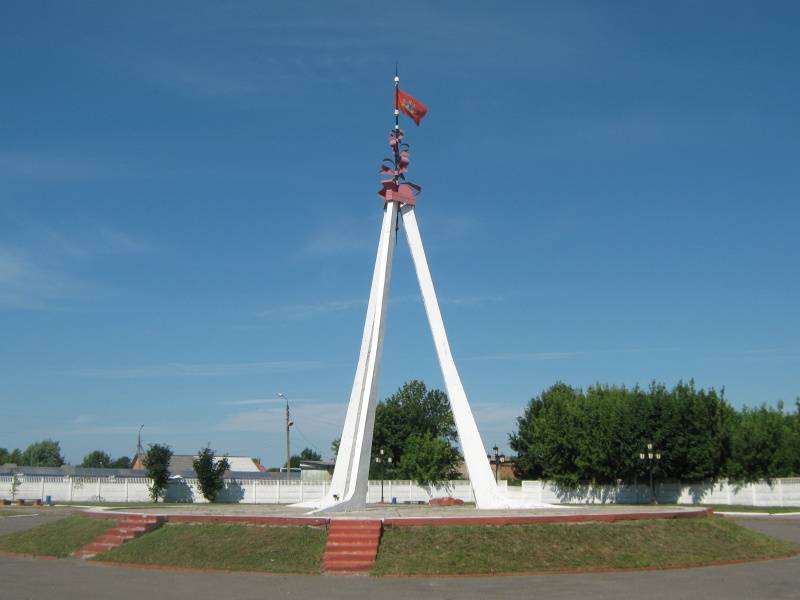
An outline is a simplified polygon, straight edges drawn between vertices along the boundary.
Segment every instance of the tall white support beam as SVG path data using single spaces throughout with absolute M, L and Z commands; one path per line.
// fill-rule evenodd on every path
M 331 510 L 342 511 L 357 510 L 366 506 L 370 460 L 382 349 L 392 263 L 395 244 L 395 228 L 398 212 L 398 202 L 389 202 L 385 208 L 362 339 L 360 354 L 329 492 L 321 501 L 300 504 L 320 511 Z
M 477 507 L 483 509 L 508 507 L 506 499 L 501 497 L 491 470 L 483 444 L 451 352 L 433 283 L 417 223 L 413 206 L 406 205 L 400 210 L 417 276 L 439 363 L 464 456 L 465 464 L 474 491 Z

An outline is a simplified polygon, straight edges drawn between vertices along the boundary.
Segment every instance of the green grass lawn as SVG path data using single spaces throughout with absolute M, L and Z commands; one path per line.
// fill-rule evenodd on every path
M 99 560 L 185 567 L 277 572 L 282 573 L 319 573 L 327 535 L 324 529 L 306 527 L 266 527 L 221 523 L 167 524 L 152 532 L 96 557 Z
M 785 557 L 800 552 L 800 547 L 756 533 L 725 520 L 716 518 L 628 521 L 612 523 L 554 524 L 509 526 L 415 527 L 386 529 L 372 573 L 379 575 L 392 574 L 427 574 L 488 573 L 582 569 L 665 567 L 672 565 L 699 564 L 728 560 Z
M 95 519 L 74 515 L 52 523 L 2 536 L 0 536 L 0 551 L 46 556 L 65 557 L 89 543 L 108 529 L 116 525 L 115 521 Z

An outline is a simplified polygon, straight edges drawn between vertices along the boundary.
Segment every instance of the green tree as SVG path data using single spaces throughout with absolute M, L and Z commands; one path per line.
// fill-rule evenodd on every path
M 220 491 L 224 488 L 224 473 L 231 467 L 226 457 L 215 461 L 215 452 L 209 447 L 205 447 L 200 450 L 197 458 L 193 459 L 193 467 L 196 474 L 201 493 L 209 502 L 214 503 L 216 500 Z
M 580 452 L 578 432 L 579 428 L 576 404 L 582 392 L 560 382 L 553 385 L 539 396 L 531 400 L 521 417 L 517 419 L 518 431 L 509 436 L 510 446 L 518 454 L 514 464 L 519 477 L 534 479 L 544 478 L 567 484 L 576 484 L 579 480 L 576 462 Z
M 80 466 L 86 468 L 109 468 L 111 464 L 111 457 L 106 453 L 100 450 L 94 450 L 85 456 Z
M 331 450 L 333 454 L 334 459 L 337 457 L 339 450 L 341 439 L 342 438 L 337 438 L 331 442 Z
M 157 502 L 161 496 L 162 498 L 168 484 L 169 476 L 169 464 L 173 454 L 172 450 L 168 445 L 156 444 L 150 444 L 144 457 L 143 462 L 147 475 L 151 480 L 150 495 L 154 502 Z
M 9 453 L 6 459 L 6 462 L 18 465 L 21 465 L 23 460 L 23 454 L 21 450 L 16 448 Z
M 438 389 L 428 390 L 423 382 L 415 380 L 404 384 L 397 392 L 377 405 L 372 447 L 371 478 L 379 476 L 387 463 L 374 461 L 384 449 L 383 462 L 392 457 L 392 464 L 398 466 L 389 474 L 401 478 L 415 479 L 422 474 L 428 482 L 444 479 L 452 475 L 461 456 L 456 446 L 457 433 L 446 394 Z M 413 468 L 413 457 L 422 458 L 419 450 L 420 446 L 436 450 L 435 457 L 439 462 L 434 469 L 425 462 L 420 468 Z M 450 447 L 450 451 L 444 452 L 443 446 Z M 435 479 L 429 478 L 433 474 L 437 475 Z M 433 444 L 434 439 L 441 443 Z
M 595 384 L 584 391 L 559 382 L 532 400 L 517 421 L 517 431 L 509 436 L 511 448 L 519 455 L 515 461 L 518 476 L 525 478 L 546 478 L 571 487 L 582 482 L 605 484 L 620 481 L 632 482 L 645 476 L 648 468 L 638 457 L 647 443 L 651 443 L 661 452 L 662 458 L 656 468 L 657 477 L 694 481 L 720 477 L 730 451 L 730 423 L 734 412 L 720 392 L 696 389 L 693 382 L 681 383 L 670 389 L 654 382 L 648 390 Z
M 49 439 L 30 444 L 21 457 L 21 464 L 29 466 L 56 467 L 62 466 L 65 462 L 61 453 L 59 442 Z
M 298 468 L 301 461 L 321 461 L 322 459 L 321 454 L 309 448 L 304 448 L 299 455 L 292 455 L 290 458 L 290 468 Z
M 800 431 L 795 425 L 795 415 L 784 415 L 781 404 L 776 410 L 763 405 L 755 409 L 744 408 L 735 418 L 731 434 L 731 455 L 725 470 L 730 479 L 748 482 L 764 479 L 769 480 L 773 478 L 797 475 L 800 470 Z
M 129 469 L 131 465 L 131 459 L 127 456 L 123 456 L 118 458 L 111 462 L 110 467 L 117 469 Z
M 460 457 L 458 451 L 442 438 L 436 438 L 427 433 L 418 434 L 414 433 L 407 439 L 399 465 L 399 470 L 404 478 L 415 480 L 421 485 L 430 485 L 453 478 L 454 473 L 454 466 Z

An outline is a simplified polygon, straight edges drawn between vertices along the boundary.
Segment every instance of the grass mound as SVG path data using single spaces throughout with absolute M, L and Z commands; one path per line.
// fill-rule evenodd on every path
M 384 532 L 373 574 L 428 574 L 489 573 L 583 569 L 656 567 L 709 563 L 726 560 L 773 558 L 789 556 L 800 552 L 796 545 L 776 540 L 721 519 L 713 518 L 627 521 L 612 523 L 551 524 L 510 526 L 413 527 L 388 529 Z
M 77 515 L 73 515 L 58 521 L 27 530 L 17 532 L 0 537 L 0 551 L 44 556 L 65 557 L 89 543 L 108 529 L 115 525 L 114 521 L 103 519 L 93 519 Z
M 196 568 L 261 571 L 285 573 L 319 573 L 326 540 L 325 530 L 308 527 L 267 527 L 220 523 L 178 523 L 167 524 L 156 530 L 110 551 L 94 557 L 98 560 Z

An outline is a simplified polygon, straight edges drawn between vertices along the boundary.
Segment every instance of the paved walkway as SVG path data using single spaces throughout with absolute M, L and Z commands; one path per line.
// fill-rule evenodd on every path
M 426 505 L 370 505 L 366 510 L 343 513 L 329 512 L 313 516 L 365 519 L 439 517 L 461 518 L 465 517 L 548 516 L 606 514 L 690 511 L 703 510 L 699 507 L 686 506 L 636 505 L 596 505 L 562 506 L 544 509 L 498 510 L 479 510 L 473 505 L 442 507 Z M 182 514 L 195 515 L 268 516 L 285 516 L 298 517 L 308 515 L 309 509 L 292 507 L 287 505 L 253 504 L 189 504 L 185 505 L 167 505 L 160 507 L 129 509 L 133 512 L 167 515 Z M 123 507 L 118 507 L 122 510 L 130 510 Z
M 796 558 L 728 566 L 681 570 L 594 574 L 463 578 L 392 578 L 317 576 L 284 576 L 157 571 L 98 566 L 74 560 L 42 561 L 0 557 L 0 579 L 9 598 L 77 600 L 112 597 L 116 600 L 138 600 L 155 595 L 161 600 L 193 599 L 191 600 L 306 598 L 352 599 L 356 598 L 421 599 L 545 598 L 549 599 L 576 598 L 608 599 L 645 598 L 649 600 L 704 599 L 797 599 L 800 586 L 800 559 Z

